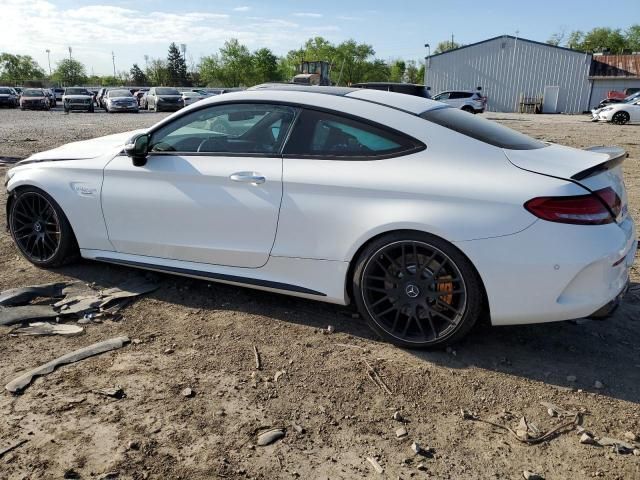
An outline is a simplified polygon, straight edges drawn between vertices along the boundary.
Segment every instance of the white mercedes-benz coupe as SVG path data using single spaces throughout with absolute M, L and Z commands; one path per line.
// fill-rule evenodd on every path
M 148 129 L 73 143 L 27 158 L 8 172 L 7 226 L 21 253 L 36 266 L 55 267 L 78 257 L 243 286 L 344 305 L 353 303 L 375 331 L 393 343 L 407 347 L 429 347 L 451 343 L 466 334 L 481 316 L 490 318 L 493 325 L 536 323 L 608 315 L 625 292 L 637 245 L 634 222 L 629 215 L 621 166 L 625 151 L 603 147 L 581 150 L 543 142 L 444 104 L 414 96 L 366 89 L 266 85 L 247 91 L 207 98 L 170 116 Z

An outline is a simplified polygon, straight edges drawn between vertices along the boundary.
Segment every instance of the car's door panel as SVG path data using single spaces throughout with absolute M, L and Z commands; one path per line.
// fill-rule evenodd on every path
M 205 263 L 245 267 L 260 267 L 266 263 L 274 240 L 282 192 L 282 159 L 259 157 L 187 156 L 159 154 L 150 156 L 145 167 L 133 167 L 130 157 L 118 156 L 105 167 L 102 203 L 110 240 L 117 252 Z M 230 177 L 239 172 L 255 172 L 266 179 L 263 183 L 234 181 Z

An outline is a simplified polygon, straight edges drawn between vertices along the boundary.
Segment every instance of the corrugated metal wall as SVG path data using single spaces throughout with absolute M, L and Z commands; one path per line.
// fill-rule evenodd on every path
M 567 113 L 579 113 L 589 108 L 590 82 L 588 78 L 592 55 L 549 46 L 508 36 L 504 36 L 432 57 L 427 59 L 427 67 L 425 73 L 425 85 L 430 86 L 432 94 L 447 90 L 457 89 L 472 90 L 480 85 L 488 99 L 488 111 L 511 112 L 518 111 L 521 94 L 527 97 L 542 96 L 545 86 L 560 86 L 557 111 Z
M 597 105 L 602 100 L 606 98 L 608 92 L 613 90 L 622 92 L 627 88 L 640 88 L 640 79 L 631 79 L 617 78 L 602 79 L 593 79 L 593 90 L 592 90 L 590 106 L 591 108 Z

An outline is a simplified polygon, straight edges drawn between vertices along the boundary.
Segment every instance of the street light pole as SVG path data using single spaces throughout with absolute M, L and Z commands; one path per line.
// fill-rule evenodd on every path
M 113 73 L 114 79 L 116 76 L 115 57 L 113 50 L 112 52 L 112 57 L 113 69 Z
M 72 47 L 70 46 L 68 47 L 69 55 L 69 59 L 72 60 Z
M 51 76 L 52 74 L 50 60 L 50 49 L 46 49 L 46 51 L 48 58 L 48 64 L 50 75 Z

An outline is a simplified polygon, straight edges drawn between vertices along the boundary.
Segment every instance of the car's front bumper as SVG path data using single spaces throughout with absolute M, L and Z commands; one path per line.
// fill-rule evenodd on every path
M 137 112 L 140 108 L 136 105 L 110 105 L 106 108 L 111 112 Z
M 184 107 L 182 103 L 157 103 L 156 106 L 156 110 L 159 111 L 175 111 L 179 110 Z
M 520 233 L 500 237 L 456 243 L 477 268 L 486 289 L 493 325 L 536 323 L 576 319 L 591 316 L 617 299 L 626 290 L 630 268 L 634 261 L 637 247 L 636 232 L 633 220 L 628 216 L 622 223 L 597 226 L 567 225 L 539 220 Z
M 610 122 L 613 114 L 611 111 L 603 112 L 592 111 L 592 121 L 605 121 Z

